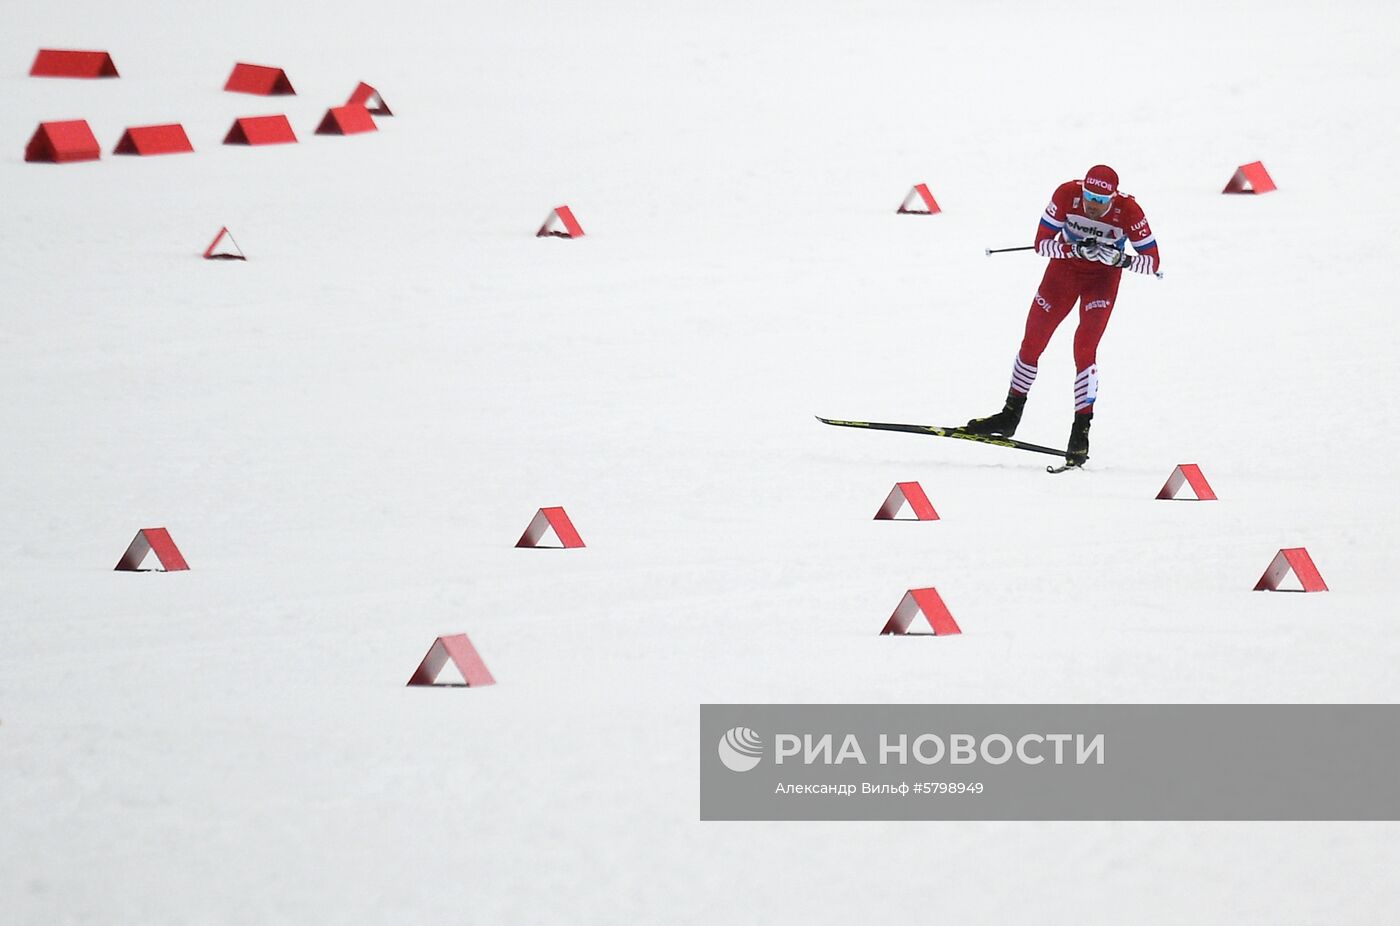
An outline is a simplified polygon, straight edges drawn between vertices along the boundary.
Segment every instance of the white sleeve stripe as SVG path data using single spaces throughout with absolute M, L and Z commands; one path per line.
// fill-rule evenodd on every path
M 1139 249 L 1156 246 L 1155 235 L 1149 234 L 1146 238 L 1132 242 L 1135 249 Z
M 1062 220 L 1057 220 L 1047 212 L 1042 217 L 1041 221 L 1057 229 L 1063 227 L 1064 223 Z

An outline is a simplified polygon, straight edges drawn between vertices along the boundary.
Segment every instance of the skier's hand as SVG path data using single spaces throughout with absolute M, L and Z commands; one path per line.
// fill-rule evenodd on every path
M 1126 253 L 1126 251 L 1120 251 L 1115 248 L 1101 248 L 1095 257 L 1098 261 L 1111 267 L 1119 268 L 1128 266 L 1132 261 L 1132 256 Z
M 1075 243 L 1072 247 L 1072 252 L 1074 256 L 1087 261 L 1092 261 L 1100 259 L 1101 250 L 1097 242 L 1092 239 L 1088 239 Z

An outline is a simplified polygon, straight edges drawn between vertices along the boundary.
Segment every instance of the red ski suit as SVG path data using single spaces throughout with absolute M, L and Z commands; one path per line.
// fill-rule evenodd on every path
M 1022 394 L 1029 391 L 1039 358 L 1054 332 L 1078 302 L 1080 309 L 1074 344 L 1074 358 L 1079 375 L 1076 384 L 1076 411 L 1090 412 L 1097 392 L 1096 350 L 1114 307 L 1122 270 L 1094 260 L 1084 260 L 1073 255 L 1072 245 L 1091 237 L 1102 246 L 1122 251 L 1130 240 L 1136 253 L 1127 269 L 1149 274 L 1160 269 L 1161 260 L 1156 241 L 1142 209 L 1131 196 L 1117 192 L 1107 213 L 1100 219 L 1090 218 L 1083 209 L 1081 180 L 1072 180 L 1059 185 L 1041 217 L 1036 238 L 1036 252 L 1051 259 L 1030 308 L 1011 387 Z

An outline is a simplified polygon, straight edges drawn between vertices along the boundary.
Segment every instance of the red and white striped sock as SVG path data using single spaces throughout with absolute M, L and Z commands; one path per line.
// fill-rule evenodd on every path
M 1075 409 L 1076 413 L 1092 410 L 1097 394 L 1099 377 L 1096 363 L 1078 372 L 1074 387 Z
M 1012 390 L 1022 394 L 1028 394 L 1035 380 L 1038 371 L 1037 367 L 1026 364 L 1021 360 L 1018 353 L 1015 359 L 1010 385 Z

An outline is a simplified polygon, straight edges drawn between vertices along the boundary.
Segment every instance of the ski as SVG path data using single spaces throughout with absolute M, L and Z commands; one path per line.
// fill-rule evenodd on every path
M 1047 466 L 1046 471 L 1052 474 L 1057 474 L 1072 470 L 1083 470 L 1083 464 L 1072 464 L 1068 462 L 1060 466 Z
M 851 421 L 828 419 L 816 415 L 819 421 L 829 425 L 877 430 L 899 431 L 951 438 L 1053 455 L 1064 459 L 1066 451 L 1004 437 L 968 433 L 960 428 L 949 428 L 926 425 Z

